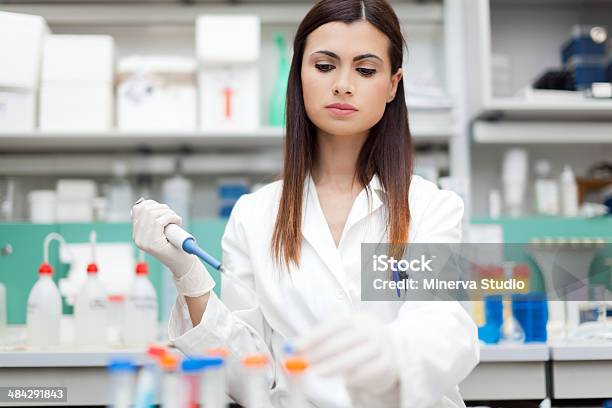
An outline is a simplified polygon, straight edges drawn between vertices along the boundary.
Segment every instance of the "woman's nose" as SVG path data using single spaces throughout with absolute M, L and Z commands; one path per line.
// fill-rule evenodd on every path
M 353 87 L 350 80 L 350 71 L 346 70 L 349 72 L 341 72 L 334 85 L 333 90 L 334 95 L 346 94 L 353 95 Z

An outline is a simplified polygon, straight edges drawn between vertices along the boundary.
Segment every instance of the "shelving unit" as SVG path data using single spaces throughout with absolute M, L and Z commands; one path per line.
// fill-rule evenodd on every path
M 471 68 L 467 74 L 470 153 L 471 157 L 469 175 L 471 190 L 472 215 L 484 215 L 488 213 L 488 194 L 491 189 L 501 190 L 501 171 L 504 151 L 515 146 L 527 150 L 530 166 L 530 180 L 533 180 L 533 163 L 543 158 L 552 164 L 552 176 L 556 178 L 565 164 L 570 165 L 578 176 L 584 176 L 591 165 L 612 158 L 612 100 L 594 100 L 575 94 L 568 95 L 533 93 L 525 90 L 536 78 L 548 69 L 561 67 L 561 46 L 569 38 L 573 24 L 609 25 L 612 20 L 612 3 L 593 0 L 477 0 L 466 3 L 467 59 Z M 533 212 L 531 185 L 524 201 L 529 214 Z

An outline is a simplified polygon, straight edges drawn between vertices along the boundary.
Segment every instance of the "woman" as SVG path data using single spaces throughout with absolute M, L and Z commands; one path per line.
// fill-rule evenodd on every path
M 287 382 L 278 362 L 286 339 L 295 339 L 295 347 L 311 362 L 313 374 L 304 388 L 313 407 L 396 407 L 464 406 L 457 386 L 478 362 L 477 329 L 467 313 L 455 302 L 364 302 L 360 300 L 360 243 L 365 242 L 388 242 L 400 245 L 421 242 L 460 242 L 463 204 L 456 194 L 444 191 L 412 173 L 413 157 L 401 69 L 404 43 L 396 15 L 386 0 L 323 0 L 316 3 L 303 20 L 296 33 L 287 96 L 285 156 L 283 178 L 237 200 L 222 240 L 224 266 L 243 282 L 224 281 L 221 299 L 211 290 L 215 283 L 199 261 L 169 245 L 163 233 L 165 225 L 182 221 L 169 207 L 149 200 L 134 206 L 134 240 L 139 247 L 155 256 L 171 270 L 179 293 L 169 324 L 169 339 L 186 354 L 201 354 L 207 347 L 226 346 L 234 357 L 256 352 L 267 354 L 273 363 L 267 373 L 273 406 L 286 406 Z M 239 370 L 232 368 L 229 374 L 229 393 L 235 401 L 245 403 L 247 395 Z M 288 295 L 284 287 L 290 284 L 298 295 Z M 298 296 L 306 308 L 296 306 Z

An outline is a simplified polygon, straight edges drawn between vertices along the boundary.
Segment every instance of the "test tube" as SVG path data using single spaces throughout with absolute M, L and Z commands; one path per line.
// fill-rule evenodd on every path
M 158 400 L 157 390 L 159 389 L 159 385 L 161 372 L 158 364 L 161 358 L 167 351 L 162 347 L 152 345 L 147 349 L 148 361 L 143 366 L 138 376 L 137 389 L 135 401 L 135 408 L 151 408 Z
M 287 375 L 289 386 L 290 395 L 289 404 L 289 408 L 308 408 L 309 406 L 303 391 L 303 377 L 305 374 L 308 367 L 308 364 L 305 359 L 295 356 L 286 358 L 283 362 L 283 366 Z
M 222 408 L 226 406 L 225 393 L 225 389 L 224 368 L 225 362 L 223 358 L 219 357 L 206 357 L 201 359 L 203 364 L 203 369 L 200 387 L 200 396 L 201 406 L 205 408 Z
M 224 363 L 222 367 L 220 368 L 221 372 L 218 379 L 219 383 L 219 389 L 223 390 L 223 394 L 222 399 L 224 407 L 229 404 L 228 396 L 229 392 L 227 385 L 227 372 L 233 368 L 229 365 L 233 364 L 229 357 L 229 352 L 226 348 L 223 347 L 211 348 L 205 350 L 205 356 L 210 357 L 218 357 L 223 359 Z
M 266 370 L 269 364 L 268 359 L 264 354 L 251 354 L 242 359 L 242 365 L 245 371 L 246 384 L 247 390 L 247 403 L 246 408 L 267 408 L 271 406 L 269 390 L 266 375 Z
M 111 375 L 112 389 L 112 402 L 108 407 L 117 408 L 129 408 L 132 404 L 132 393 L 134 385 L 134 374 L 136 369 L 135 366 L 131 360 L 121 360 L 117 359 L 111 361 L 108 365 L 108 371 Z
M 161 399 L 162 407 L 167 408 L 181 408 L 183 405 L 181 399 L 182 394 L 180 377 L 177 371 L 179 358 L 175 355 L 167 352 L 160 360 L 160 364 L 162 369 L 162 397 Z
M 183 407 L 188 408 L 195 408 L 199 406 L 200 396 L 200 390 L 201 376 L 204 365 L 201 359 L 187 359 L 182 362 L 181 367 L 183 375 Z

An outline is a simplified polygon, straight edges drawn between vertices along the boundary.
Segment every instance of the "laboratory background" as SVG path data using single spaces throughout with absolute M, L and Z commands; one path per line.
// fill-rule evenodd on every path
M 220 240 L 233 205 L 240 196 L 276 179 L 281 169 L 285 95 L 295 29 L 314 2 L 241 0 L 0 1 L 0 391 L 0 404 L 99 406 L 225 406 L 224 369 L 229 362 L 227 349 L 202 350 L 202 355 L 187 359 L 168 344 L 166 326 L 176 293 L 169 271 L 133 245 L 130 213 L 139 196 L 166 203 L 179 214 L 201 247 L 220 259 Z M 467 406 L 510 407 L 612 407 L 612 247 L 612 1 L 597 0 L 424 0 L 391 2 L 401 22 L 409 49 L 403 65 L 410 124 L 416 155 L 415 173 L 462 196 L 465 206 L 463 242 L 526 245 L 529 250 L 476 266 L 482 274 L 497 280 L 511 275 L 527 284 L 522 303 L 491 291 L 464 305 L 479 326 L 480 362 L 459 387 Z M 577 265 L 571 272 L 591 296 L 576 301 L 551 301 L 543 294 L 553 267 L 548 261 L 559 253 L 572 257 Z M 257 389 L 258 368 L 271 363 L 255 354 L 239 362 Z M 295 379 L 308 372 L 308 363 L 287 351 L 284 367 Z

